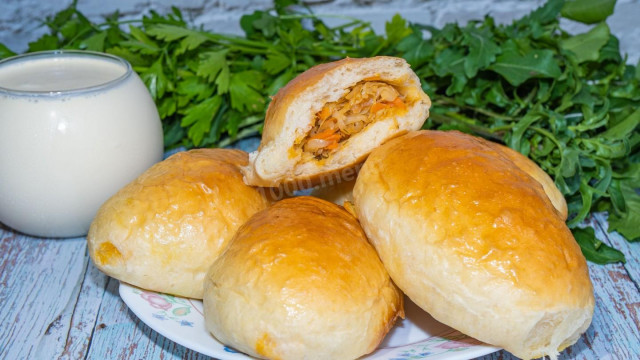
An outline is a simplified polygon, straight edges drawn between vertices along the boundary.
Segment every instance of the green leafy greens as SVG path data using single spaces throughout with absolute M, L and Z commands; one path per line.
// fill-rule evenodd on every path
M 569 224 L 587 259 L 599 263 L 625 261 L 622 253 L 597 240 L 592 229 L 577 228 L 592 211 L 608 211 L 610 228 L 631 241 L 640 240 L 640 132 L 640 68 L 629 64 L 620 53 L 618 41 L 604 21 L 613 11 L 615 0 L 551 0 L 531 13 L 507 25 L 497 24 L 490 15 L 462 26 L 451 23 L 439 28 L 423 24 L 411 24 L 398 15 L 387 21 L 384 34 L 376 34 L 368 22 L 344 17 L 345 24 L 331 27 L 311 12 L 290 10 L 297 1 L 278 0 L 272 10 L 255 12 L 243 16 L 239 22 L 246 36 L 223 35 L 196 28 L 187 23 L 177 8 L 164 16 L 153 11 L 139 20 L 122 21 L 119 13 L 108 16 L 102 24 L 91 23 L 76 7 L 76 3 L 44 21 L 51 31 L 30 44 L 28 51 L 68 48 L 108 52 L 127 59 L 146 84 L 163 120 L 165 148 L 227 146 L 240 138 L 259 135 L 269 98 L 296 75 L 317 64 L 348 56 L 361 57 L 388 55 L 405 57 L 422 80 L 423 87 L 433 100 L 433 108 L 424 128 L 461 130 L 503 143 L 528 156 L 552 176 L 569 203 Z M 561 28 L 558 20 L 562 17 L 595 25 L 586 33 L 571 35 Z M 0 43 L 0 57 L 12 56 L 13 52 Z

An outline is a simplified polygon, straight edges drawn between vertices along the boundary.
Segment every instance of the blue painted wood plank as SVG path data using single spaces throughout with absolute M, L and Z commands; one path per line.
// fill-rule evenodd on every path
M 596 236 L 600 239 L 604 239 L 603 241 L 621 251 L 625 255 L 626 261 L 624 265 L 631 279 L 635 282 L 637 287 L 640 282 L 640 241 L 630 242 L 616 232 L 608 233 L 608 215 L 605 213 L 597 213 L 593 215 L 591 225 L 596 229 Z
M 0 332 L 0 359 L 52 359 L 64 349 L 65 334 L 58 330 L 68 326 L 86 265 L 84 258 L 85 240 L 81 238 L 69 239 L 38 239 L 15 233 L 0 225 L 0 316 L 1 321 Z
M 67 359 L 71 360 L 84 358 L 90 345 L 90 339 L 95 328 L 98 315 L 101 307 L 109 277 L 102 273 L 91 264 L 87 254 L 84 255 L 88 262 L 80 292 L 74 309 L 66 338 L 64 350 L 57 359 Z
M 97 323 L 86 359 L 90 360 L 113 359 L 156 359 L 171 360 L 175 359 L 206 360 L 211 358 L 181 346 L 154 331 L 138 319 L 126 306 L 118 296 L 118 281 L 109 278 L 107 289 L 104 295 Z

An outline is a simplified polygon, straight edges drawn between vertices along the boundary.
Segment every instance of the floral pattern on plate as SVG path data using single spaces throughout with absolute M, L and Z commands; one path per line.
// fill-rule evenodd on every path
M 193 310 L 189 300 L 171 295 L 153 292 L 134 288 L 133 293 L 138 294 L 142 299 L 148 303 L 151 308 L 158 309 L 151 314 L 155 318 L 161 320 L 172 320 L 176 322 L 181 326 L 186 326 L 193 327 L 193 321 L 188 321 L 187 317 Z

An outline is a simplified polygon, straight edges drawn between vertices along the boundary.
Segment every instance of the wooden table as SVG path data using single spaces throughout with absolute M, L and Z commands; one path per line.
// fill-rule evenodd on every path
M 150 329 L 129 310 L 118 295 L 118 281 L 108 277 L 95 268 L 88 257 L 85 238 L 57 239 L 34 238 L 17 233 L 0 224 L 0 359 L 12 360 L 17 359 L 186 359 L 201 360 L 210 358 L 179 345 Z M 598 238 L 624 252 L 628 262 L 606 265 L 589 264 L 590 274 L 595 288 L 596 306 L 592 325 L 577 343 L 561 354 L 561 359 L 640 359 L 640 294 L 638 286 L 640 279 L 640 242 L 629 243 L 616 233 L 607 234 L 606 214 L 596 214 L 587 221 L 595 227 Z M 514 358 L 509 353 L 502 351 L 481 358 L 482 360 Z M 238 147 L 249 148 L 256 146 L 255 142 L 241 143 Z

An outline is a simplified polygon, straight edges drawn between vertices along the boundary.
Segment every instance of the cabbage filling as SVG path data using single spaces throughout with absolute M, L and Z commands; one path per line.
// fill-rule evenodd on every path
M 344 96 L 335 102 L 326 103 L 322 109 L 315 114 L 314 126 L 300 144 L 303 150 L 303 154 L 308 154 L 319 160 L 327 158 L 338 148 L 340 144 L 361 131 L 370 124 L 387 117 L 400 111 L 406 111 L 405 97 L 393 86 L 387 83 L 379 81 L 361 81 L 348 90 Z

